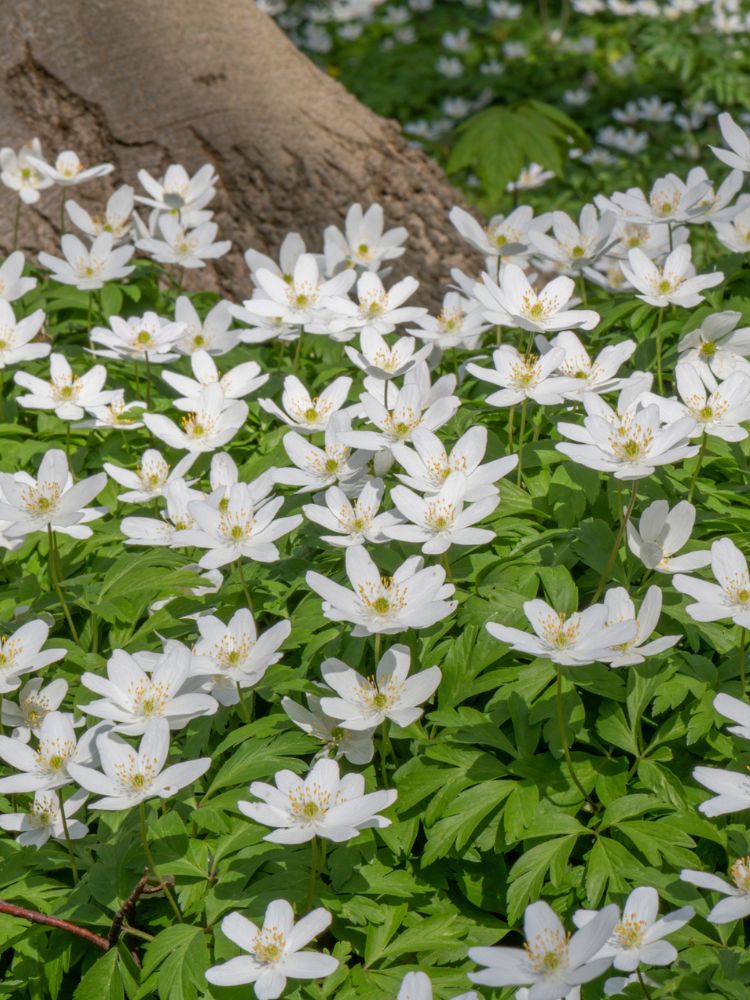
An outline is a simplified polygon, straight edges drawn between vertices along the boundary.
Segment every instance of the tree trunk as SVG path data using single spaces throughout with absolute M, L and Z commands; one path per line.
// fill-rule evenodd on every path
M 38 135 L 47 157 L 71 147 L 85 163 L 115 162 L 114 175 L 73 190 L 71 196 L 87 205 L 96 204 L 118 183 L 137 184 L 136 173 L 142 167 L 159 177 L 171 162 L 180 162 L 192 171 L 209 160 L 222 179 L 215 206 L 221 237 L 233 240 L 233 251 L 200 275 L 202 288 L 209 284 L 235 300 L 247 295 L 249 283 L 241 252 L 251 246 L 274 254 L 287 231 L 299 230 L 312 250 L 320 250 L 324 225 L 341 223 L 350 203 L 382 203 L 388 225 L 405 225 L 411 233 L 407 252 L 396 273 L 412 273 L 422 281 L 420 301 L 434 304 L 453 264 L 473 268 L 473 262 L 446 217 L 451 205 L 464 202 L 434 163 L 403 140 L 395 123 L 379 118 L 302 55 L 252 0 L 11 0 L 0 9 L 0 143 L 16 147 Z M 24 209 L 20 245 L 30 253 L 58 245 L 59 191 L 45 191 L 37 205 Z M 7 252 L 12 241 L 15 197 L 0 191 L 0 247 Z

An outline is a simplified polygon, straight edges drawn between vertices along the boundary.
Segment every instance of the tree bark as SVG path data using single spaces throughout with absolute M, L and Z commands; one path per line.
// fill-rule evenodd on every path
M 405 225 L 410 233 L 407 253 L 397 265 L 396 274 L 412 273 L 422 281 L 419 298 L 426 304 L 435 302 L 453 264 L 473 269 L 475 262 L 446 218 L 451 205 L 464 202 L 434 163 L 403 140 L 396 123 L 377 117 L 301 54 L 252 0 L 12 0 L 0 8 L 0 120 L 2 144 L 18 146 L 38 135 L 48 158 L 69 147 L 87 164 L 112 161 L 117 169 L 109 177 L 72 190 L 70 196 L 89 206 L 98 204 L 116 185 L 127 182 L 138 188 L 136 173 L 142 167 L 159 177 L 171 162 L 181 162 L 191 171 L 210 161 L 222 180 L 215 206 L 221 237 L 233 240 L 233 252 L 199 275 L 202 287 L 210 286 L 237 300 L 247 295 L 250 283 L 241 253 L 250 246 L 274 254 L 287 231 L 299 230 L 312 250 L 321 250 L 323 226 L 341 223 L 350 203 L 382 203 L 388 225 Z M 22 214 L 21 247 L 31 253 L 58 245 L 59 191 L 51 190 Z M 15 197 L 0 195 L 0 248 L 7 252 L 12 242 Z

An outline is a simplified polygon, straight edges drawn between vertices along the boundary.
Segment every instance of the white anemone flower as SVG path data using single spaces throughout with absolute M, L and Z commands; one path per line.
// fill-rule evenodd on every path
M 741 189 L 743 184 L 742 170 L 732 170 L 723 180 L 718 189 L 714 190 L 713 184 L 704 168 L 699 166 L 691 169 L 688 174 L 686 184 L 689 188 L 702 181 L 707 181 L 709 186 L 699 203 L 700 213 L 691 217 L 691 223 L 701 223 L 710 222 L 715 225 L 724 223 L 737 215 L 739 211 L 739 203 L 734 205 L 730 204 Z
M 321 707 L 328 716 L 339 720 L 342 728 L 356 730 L 370 730 L 382 724 L 386 719 L 401 727 L 407 726 L 422 716 L 423 710 L 420 706 L 434 694 L 442 678 L 441 670 L 436 665 L 409 676 L 410 652 L 407 646 L 397 644 L 388 649 L 378 662 L 375 677 L 365 677 L 342 661 L 331 657 L 321 664 L 321 674 L 326 684 L 336 693 L 337 697 L 321 697 Z
M 529 237 L 533 251 L 554 264 L 555 269 L 567 274 L 579 275 L 584 268 L 590 266 L 609 249 L 614 240 L 613 235 L 616 219 L 614 212 L 604 211 L 600 217 L 594 204 L 583 205 L 577 225 L 564 211 L 551 212 L 552 235 L 531 229 Z
M 612 655 L 605 660 L 613 667 L 621 667 L 645 662 L 646 658 L 663 652 L 673 647 L 682 637 L 677 635 L 665 636 L 648 641 L 658 623 L 661 611 L 663 595 L 661 589 L 653 584 L 647 591 L 637 614 L 632 599 L 625 588 L 609 588 L 605 594 L 604 604 L 608 611 L 607 626 L 624 622 L 634 622 L 636 627 L 635 637 L 615 647 Z
M 58 531 L 78 539 L 90 538 L 92 531 L 85 524 L 103 516 L 107 509 L 86 507 L 106 487 L 107 479 L 106 473 L 98 473 L 74 485 L 65 451 L 52 449 L 44 453 L 36 479 L 23 472 L 14 474 L 0 473 L 0 495 L 5 499 L 0 504 L 0 520 L 8 522 L 2 531 L 9 538 L 19 538 L 38 531 Z
M 433 993 L 431 981 L 425 973 L 420 971 L 407 972 L 401 983 L 396 1000 L 433 1000 Z M 479 1000 L 478 994 L 474 991 L 469 991 L 453 998 L 453 1000 Z
M 163 238 L 146 237 L 136 241 L 136 247 L 146 253 L 159 263 L 177 265 L 182 268 L 193 269 L 205 267 L 207 260 L 213 260 L 225 255 L 231 248 L 231 241 L 216 241 L 218 226 L 213 222 L 204 222 L 190 230 L 171 214 L 163 214 L 158 221 L 158 227 Z
M 40 264 L 52 272 L 51 278 L 58 283 L 72 285 L 81 290 L 94 290 L 102 288 L 106 282 L 119 280 L 129 275 L 134 270 L 134 266 L 126 266 L 134 253 L 134 249 L 130 244 L 114 248 L 114 238 L 110 232 L 102 232 L 95 239 L 89 249 L 73 234 L 63 234 L 61 241 L 62 258 L 55 257 L 45 252 L 40 253 L 38 257 Z
M 568 616 L 556 610 L 539 598 L 524 602 L 523 610 L 533 630 L 533 634 L 491 622 L 485 626 L 492 636 L 515 650 L 534 657 L 543 658 L 564 666 L 575 666 L 608 661 L 617 654 L 617 646 L 634 641 L 638 628 L 634 619 L 608 624 L 609 610 L 605 604 L 596 604 Z
M 49 163 L 40 156 L 31 154 L 27 156 L 28 161 L 39 173 L 48 178 L 55 184 L 62 187 L 76 186 L 93 179 L 107 175 L 114 169 L 114 165 L 110 163 L 104 163 L 85 168 L 77 154 L 70 150 L 65 150 L 58 155 L 53 163 Z
M 65 800 L 62 809 L 66 821 L 64 825 L 59 800 L 56 794 L 46 791 L 36 791 L 32 802 L 25 812 L 0 814 L 0 829 L 18 833 L 17 841 L 20 846 L 33 846 L 39 848 L 46 844 L 50 838 L 64 843 L 67 839 L 74 840 L 81 839 L 87 835 L 89 827 L 74 818 L 75 814 L 84 804 L 88 796 L 85 790 L 77 789 Z
M 387 542 L 389 537 L 384 533 L 386 528 L 400 522 L 399 516 L 391 511 L 379 512 L 384 492 L 384 482 L 379 479 L 372 479 L 365 482 L 357 496 L 350 500 L 339 486 L 330 486 L 325 494 L 325 505 L 309 504 L 303 506 L 303 512 L 306 518 L 336 534 L 330 535 L 321 535 L 321 540 L 335 546 L 348 546 L 368 543 L 375 544 Z
M 181 428 L 168 417 L 160 414 L 144 414 L 143 421 L 154 436 L 168 445 L 177 449 L 192 452 L 211 452 L 223 447 L 234 438 L 245 422 L 248 414 L 247 404 L 241 400 L 227 401 L 219 383 L 212 383 L 202 388 L 194 401 L 195 409 L 183 416 Z
M 378 271 L 384 262 L 399 258 L 405 251 L 404 243 L 409 235 L 404 227 L 397 227 L 384 231 L 384 217 L 382 207 L 376 203 L 370 206 L 364 211 L 358 202 L 348 208 L 343 232 L 333 225 L 327 227 L 324 231 L 324 255 L 327 274 L 333 274 L 341 267 L 350 268 L 355 267 L 370 271 Z
M 734 169 L 740 170 L 746 173 L 750 171 L 750 138 L 747 134 L 733 119 L 729 113 L 725 112 L 718 116 L 718 122 L 722 137 L 729 149 L 718 147 L 710 146 L 711 150 L 719 160 Z
M 704 198 L 710 193 L 711 185 L 709 180 L 692 176 L 690 187 L 672 172 L 655 181 L 647 197 L 639 188 L 632 188 L 625 192 L 616 192 L 611 197 L 611 204 L 614 210 L 634 222 L 649 225 L 660 223 L 669 224 L 694 221 L 705 211 Z
M 415 351 L 415 340 L 408 336 L 400 337 L 391 347 L 378 331 L 372 329 L 362 330 L 359 351 L 348 345 L 344 349 L 347 355 L 354 365 L 373 378 L 388 380 L 404 375 L 418 363 L 426 359 L 432 351 L 432 344 L 427 344 Z
M 356 432 L 351 432 L 351 419 L 345 411 L 337 411 L 331 416 L 325 429 L 325 441 L 323 449 L 313 445 L 295 430 L 284 435 L 283 443 L 286 453 L 295 466 L 278 469 L 275 474 L 276 482 L 298 487 L 297 492 L 314 492 L 336 484 L 347 493 L 357 493 L 366 478 L 366 467 L 372 453 L 368 450 L 355 450 L 346 442 Z
M 611 905 L 598 912 L 588 924 L 571 935 L 567 934 L 559 918 L 546 902 L 540 901 L 528 905 L 524 915 L 524 930 L 526 941 L 525 949 L 502 947 L 474 947 L 469 950 L 469 958 L 486 968 L 468 975 L 474 983 L 495 987 L 514 985 L 530 985 L 529 1000 L 560 1000 L 574 987 L 597 978 L 611 965 L 611 959 L 596 958 L 597 953 L 609 938 L 620 914 L 616 905 Z
M 326 978 L 340 966 L 338 959 L 323 953 L 303 949 L 315 937 L 324 931 L 331 923 L 331 914 L 322 908 L 315 909 L 295 924 L 292 908 L 286 900 L 280 899 L 269 902 L 261 929 L 239 912 L 233 912 L 224 917 L 221 923 L 222 933 L 244 953 L 209 969 L 204 973 L 209 983 L 220 986 L 235 986 L 253 984 L 257 1000 L 277 1000 L 285 990 L 288 979 L 312 980 Z
M 346 572 L 353 589 L 348 588 L 310 570 L 305 576 L 309 587 L 323 598 L 323 614 L 331 620 L 351 622 L 355 627 L 352 634 L 356 637 L 380 633 L 395 634 L 410 628 L 426 628 L 455 611 L 456 602 L 448 600 L 454 593 L 454 586 L 445 582 L 445 570 L 439 566 L 424 567 L 423 558 L 416 556 L 410 557 L 389 577 L 383 577 L 367 551 L 361 545 L 347 548 L 345 558 Z
M 143 316 L 124 318 L 114 315 L 109 317 L 110 329 L 103 327 L 96 327 L 92 330 L 90 339 L 93 344 L 101 344 L 103 348 L 93 351 L 97 355 L 121 360 L 142 361 L 161 364 L 176 360 L 180 356 L 175 351 L 175 346 L 183 333 L 183 325 L 164 319 L 152 311 L 147 311 Z
M 623 273 L 632 286 L 640 293 L 636 297 L 649 304 L 662 308 L 670 304 L 685 308 L 693 308 L 705 299 L 700 293 L 721 283 L 725 275 L 719 271 L 698 276 L 692 262 L 692 249 L 688 243 L 675 248 L 667 257 L 661 269 L 637 247 L 628 252 L 628 264 L 621 264 Z
M 499 502 L 499 494 L 489 495 L 465 506 L 466 478 L 461 471 L 451 472 L 438 492 L 423 498 L 402 484 L 391 489 L 391 498 L 405 523 L 392 525 L 383 529 L 386 536 L 403 541 L 421 543 L 423 553 L 433 555 L 445 553 L 452 545 L 486 545 L 496 536 L 494 531 L 473 526 L 493 513 Z
M 278 319 L 283 322 L 303 327 L 313 322 L 320 322 L 325 312 L 328 300 L 332 297 L 346 294 L 356 280 L 356 271 L 348 269 L 325 281 L 321 280 L 318 263 L 312 254 L 303 253 L 296 260 L 291 280 L 286 280 L 267 268 L 259 268 L 254 277 L 259 289 L 266 297 L 255 297 L 242 303 L 246 312 L 261 317 Z
M 537 293 L 524 272 L 518 265 L 510 263 L 502 268 L 497 284 L 485 273 L 481 283 L 477 283 L 475 293 L 484 306 L 484 316 L 489 321 L 534 332 L 558 331 L 565 329 L 594 329 L 599 322 L 600 314 L 591 310 L 579 310 L 567 308 L 575 288 L 573 280 L 563 275 L 556 277 Z
M 718 240 L 725 247 L 734 253 L 747 253 L 750 249 L 750 205 L 746 205 L 743 209 L 734 215 L 730 220 L 722 221 L 716 221 L 712 223 Z
M 35 619 L 22 625 L 9 635 L 0 636 L 0 696 L 17 689 L 20 685 L 22 676 L 40 670 L 52 663 L 61 660 L 66 654 L 66 650 L 62 648 L 42 649 L 49 636 L 50 626 L 42 619 Z
M 170 729 L 166 719 L 158 719 L 145 731 L 137 752 L 115 733 L 103 732 L 97 737 L 97 748 L 101 763 L 101 771 L 76 763 L 69 764 L 68 769 L 74 781 L 85 790 L 102 797 L 88 805 L 90 809 L 115 810 L 127 809 L 153 798 L 169 798 L 201 777 L 212 764 L 209 757 L 180 762 L 164 768 L 169 753 Z
M 278 649 L 291 633 L 291 623 L 286 620 L 280 621 L 259 635 L 251 611 L 240 608 L 226 624 L 214 615 L 202 615 L 195 620 L 201 637 L 194 647 L 195 658 L 190 673 L 203 681 L 204 688 L 222 705 L 233 705 L 239 702 L 238 689 L 252 688 L 261 680 L 269 666 L 279 661 L 283 655 Z
M 691 437 L 696 437 L 704 434 L 732 442 L 744 440 L 749 432 L 741 425 L 750 421 L 750 372 L 736 371 L 719 384 L 710 372 L 700 371 L 687 361 L 680 361 L 675 368 L 675 382 L 679 398 L 663 398 L 646 393 L 643 401 L 653 402 L 658 406 L 664 420 L 673 421 L 686 416 L 692 418 L 695 424 Z
M 37 286 L 37 279 L 32 277 L 24 277 L 25 257 L 21 251 L 14 251 L 6 257 L 0 267 L 0 299 L 4 299 L 7 304 L 22 297 Z
M 688 332 L 678 343 L 678 350 L 681 361 L 689 362 L 698 370 L 702 377 L 712 375 L 721 380 L 725 379 L 736 371 L 743 371 L 750 375 L 750 364 L 746 359 L 750 354 L 750 326 L 735 329 L 743 316 L 740 312 L 725 311 L 708 315 L 700 326 Z
M 750 707 L 746 703 L 724 693 L 720 693 L 714 698 L 713 705 L 716 711 L 736 724 L 728 727 L 728 732 L 746 739 L 750 739 Z
M 637 346 L 634 341 L 628 340 L 605 346 L 593 360 L 575 333 L 571 331 L 563 331 L 548 341 L 540 335 L 536 339 L 536 343 L 543 355 L 552 349 L 561 348 L 564 352 L 564 357 L 557 367 L 557 375 L 577 380 L 575 387 L 564 393 L 564 398 L 574 400 L 581 399 L 584 392 L 606 393 L 621 390 L 627 379 L 617 376 L 618 369 L 633 356 Z
M 183 479 L 176 478 L 164 485 L 163 494 L 167 510 L 160 512 L 160 518 L 132 516 L 124 517 L 119 527 L 126 539 L 124 545 L 135 545 L 177 547 L 181 545 L 181 533 L 195 527 L 195 521 L 189 509 L 191 502 L 205 499 L 202 493 L 189 487 Z
M 182 295 L 177 298 L 175 305 L 175 322 L 182 324 L 183 330 L 182 335 L 175 345 L 182 354 L 191 355 L 198 351 L 205 351 L 214 356 L 219 356 L 227 353 L 239 344 L 239 330 L 230 328 L 232 321 L 232 314 L 227 301 L 221 300 L 208 311 L 202 320 L 189 297 Z
M 191 378 L 171 371 L 164 371 L 161 378 L 182 396 L 173 402 L 176 408 L 190 412 L 194 411 L 200 404 L 202 391 L 206 386 L 218 384 L 227 400 L 241 399 L 254 392 L 264 384 L 270 376 L 262 373 L 259 363 L 253 361 L 243 362 L 220 375 L 215 362 L 207 350 L 194 351 L 190 357 L 191 368 L 195 377 Z
M 738 859 L 730 866 L 729 873 L 734 885 L 714 874 L 695 870 L 683 869 L 680 874 L 681 880 L 702 888 L 720 893 L 725 897 L 713 906 L 706 918 L 710 923 L 723 924 L 743 919 L 750 914 L 750 855 Z
M 115 429 L 125 431 L 141 429 L 144 425 L 142 418 L 146 407 L 145 403 L 137 401 L 126 402 L 123 389 L 112 390 L 112 399 L 108 403 L 87 407 L 88 418 L 75 425 L 80 428 Z
M 572 378 L 558 374 L 559 367 L 565 360 L 565 350 L 561 347 L 552 347 L 540 356 L 520 353 L 513 345 L 502 345 L 492 353 L 493 368 L 484 368 L 471 361 L 467 366 L 466 371 L 477 378 L 501 388 L 486 397 L 486 403 L 491 406 L 500 407 L 514 406 L 530 399 L 540 405 L 550 405 L 561 403 L 564 397 L 577 389 L 577 382 Z
M 717 582 L 713 583 L 677 573 L 673 579 L 674 586 L 679 591 L 693 598 L 696 603 L 688 604 L 685 609 L 690 617 L 701 622 L 730 619 L 743 628 L 750 627 L 750 574 L 745 556 L 730 538 L 722 538 L 713 542 L 711 548 L 711 570 Z
M 353 380 L 347 376 L 341 376 L 335 379 L 316 396 L 312 396 L 296 375 L 289 375 L 284 378 L 281 408 L 270 398 L 261 398 L 257 401 L 265 411 L 276 417 L 300 433 L 312 433 L 325 430 L 332 416 L 344 406 Z
M 174 164 L 169 166 L 161 180 L 156 180 L 144 169 L 139 170 L 138 179 L 147 192 L 148 197 L 136 196 L 136 200 L 164 212 L 182 212 L 186 209 L 202 208 L 213 196 L 218 178 L 212 165 L 206 163 L 191 177 L 182 165 Z
M 670 510 L 668 502 L 664 500 L 656 500 L 643 510 L 637 528 L 631 518 L 627 526 L 627 543 L 630 550 L 647 568 L 662 573 L 677 573 L 702 568 L 711 562 L 711 553 L 707 549 L 676 555 L 690 539 L 695 522 L 696 508 L 687 501 L 681 501 Z
M 277 771 L 274 785 L 256 781 L 250 785 L 250 792 L 259 802 L 238 801 L 238 808 L 246 817 L 274 829 L 262 839 L 275 843 L 298 844 L 311 840 L 316 836 L 335 842 L 344 842 L 356 838 L 363 829 L 388 827 L 392 821 L 378 813 L 395 803 L 397 796 L 396 790 L 381 790 L 366 794 L 364 776 L 358 772 L 341 776 L 338 763 L 330 758 L 317 760 L 304 779 L 288 770 Z
M 28 744 L 32 735 L 39 738 L 43 721 L 50 712 L 58 710 L 68 692 L 68 683 L 60 677 L 43 686 L 43 680 L 39 677 L 31 677 L 19 691 L 17 703 L 3 697 L 1 719 L 3 728 L 11 728 L 12 738 Z
M 59 419 L 70 421 L 82 419 L 87 409 L 108 404 L 114 397 L 114 392 L 102 390 L 108 373 L 103 365 L 96 365 L 80 376 L 75 375 L 64 354 L 52 353 L 49 358 L 50 368 L 50 380 L 46 381 L 22 371 L 16 373 L 14 379 L 15 383 L 29 391 L 29 395 L 18 395 L 17 403 L 30 410 L 52 410 Z
M 62 788 L 75 780 L 68 769 L 75 763 L 87 763 L 91 761 L 94 741 L 103 728 L 101 724 L 83 734 L 80 740 L 76 740 L 72 715 L 53 710 L 47 714 L 41 724 L 36 749 L 23 740 L 0 735 L 0 758 L 18 773 L 0 778 L 0 793 L 5 794 L 48 790 Z
M 0 181 L 11 190 L 16 191 L 24 204 L 32 204 L 38 201 L 40 197 L 40 191 L 52 186 L 54 182 L 51 178 L 41 173 L 29 160 L 29 155 L 38 159 L 43 159 L 39 138 L 33 138 L 30 143 L 23 146 L 17 152 L 10 147 L 3 147 L 0 151 Z
M 114 244 L 118 245 L 129 238 L 133 223 L 132 216 L 134 204 L 134 189 L 128 185 L 122 185 L 108 199 L 103 215 L 92 215 L 73 200 L 66 201 L 65 208 L 70 219 L 78 229 L 94 240 L 102 232 L 112 233 Z
M 357 765 L 367 764 L 372 760 L 374 753 L 373 735 L 374 729 L 364 730 L 343 729 L 339 720 L 326 715 L 321 706 L 321 698 L 308 693 L 305 697 L 307 702 L 307 708 L 287 697 L 281 698 L 281 707 L 293 723 L 303 731 L 322 742 L 325 746 L 321 752 L 338 758 L 342 756 L 350 763 Z
M 306 245 L 301 236 L 295 232 L 289 232 L 284 238 L 280 247 L 278 263 L 272 258 L 254 249 L 248 249 L 243 256 L 250 272 L 253 283 L 257 285 L 257 272 L 262 268 L 287 281 L 292 279 L 296 262 L 302 254 L 306 253 Z
M 126 487 L 126 492 L 119 494 L 117 499 L 123 502 L 142 503 L 165 496 L 168 487 L 173 483 L 184 478 L 198 457 L 197 453 L 187 453 L 172 469 L 158 450 L 146 448 L 135 470 L 124 469 L 108 462 L 103 463 L 103 467 L 108 476 L 120 485 Z M 191 485 L 194 480 L 190 480 L 186 485 Z
M 50 344 L 41 342 L 31 343 L 40 330 L 46 318 L 43 310 L 39 309 L 20 320 L 16 320 L 13 306 L 4 299 L 0 298 L 0 371 L 7 367 L 47 357 L 51 350 Z
M 436 346 L 443 351 L 454 349 L 463 350 L 474 350 L 479 346 L 482 335 L 489 327 L 476 303 L 454 291 L 448 291 L 444 297 L 441 310 L 436 317 L 428 315 L 420 317 L 417 321 L 418 327 L 409 329 L 407 332 Z
M 632 973 L 642 964 L 661 966 L 669 965 L 678 958 L 677 949 L 664 938 L 677 931 L 687 924 L 694 915 L 693 906 L 686 906 L 658 918 L 659 898 L 657 891 L 653 887 L 641 886 L 632 891 L 624 904 L 622 913 L 609 939 L 597 954 L 595 958 L 610 959 L 615 969 Z M 574 916 L 574 921 L 579 928 L 584 927 L 597 916 L 596 911 L 581 910 Z
M 195 683 L 191 681 L 192 655 L 188 648 L 174 641 L 157 658 L 152 670 L 147 673 L 134 657 L 120 649 L 114 650 L 107 662 L 107 679 L 87 671 L 81 677 L 81 684 L 101 698 L 78 706 L 86 713 L 113 723 L 112 730 L 130 736 L 141 735 L 158 720 L 165 719 L 172 730 L 180 730 L 197 717 L 214 714 L 218 709 L 218 702 L 209 695 L 197 692 Z
M 403 305 L 415 292 L 419 283 L 412 277 L 405 277 L 386 290 L 381 279 L 373 271 L 365 271 L 358 277 L 356 285 L 357 302 L 338 296 L 328 298 L 327 307 L 331 314 L 328 326 L 334 339 L 350 339 L 356 330 L 361 333 L 372 332 L 382 335 L 390 333 L 400 324 L 414 321 L 426 314 L 427 310 L 421 307 L 412 307 Z
M 494 215 L 485 228 L 466 211 L 456 206 L 452 208 L 449 216 L 450 220 L 464 240 L 481 253 L 490 261 L 500 259 L 504 264 L 515 258 L 519 259 L 528 256 L 530 249 L 530 233 L 537 229 L 546 229 L 549 223 L 546 217 L 533 219 L 533 209 L 525 204 L 517 207 L 508 215 Z
M 519 459 L 515 454 L 481 464 L 487 450 L 488 434 L 485 427 L 477 425 L 468 429 L 448 452 L 438 437 L 432 432 L 422 428 L 416 430 L 412 436 L 411 448 L 403 443 L 393 444 L 392 449 L 394 457 L 406 474 L 397 473 L 397 478 L 407 486 L 421 494 L 432 495 L 438 494 L 452 472 L 461 472 L 465 478 L 465 502 L 473 502 L 498 493 L 496 482 L 516 468 Z

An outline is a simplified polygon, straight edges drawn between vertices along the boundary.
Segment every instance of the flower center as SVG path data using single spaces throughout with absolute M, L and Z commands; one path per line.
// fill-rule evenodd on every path
M 750 856 L 746 856 L 735 861 L 730 868 L 730 874 L 732 879 L 735 884 L 742 892 L 750 894 Z
M 259 963 L 270 965 L 276 964 L 283 955 L 286 944 L 286 940 L 283 934 L 274 927 L 264 927 L 257 936 L 252 947 L 252 953 Z
M 546 929 L 524 946 L 528 959 L 535 973 L 540 974 L 554 973 L 568 965 L 568 937 L 558 930 Z
M 642 944 L 644 933 L 647 927 L 647 922 L 643 920 L 638 920 L 631 914 L 626 914 L 621 921 L 615 927 L 613 934 L 614 940 L 619 947 L 625 949 L 629 949 L 636 948 Z

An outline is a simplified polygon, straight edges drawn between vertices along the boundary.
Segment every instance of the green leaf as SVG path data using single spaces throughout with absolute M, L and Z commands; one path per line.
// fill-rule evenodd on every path
M 120 959 L 117 949 L 113 948 L 100 958 L 90 967 L 81 980 L 73 995 L 73 1000 L 121 1000 L 124 996 L 124 991 L 120 965 Z

